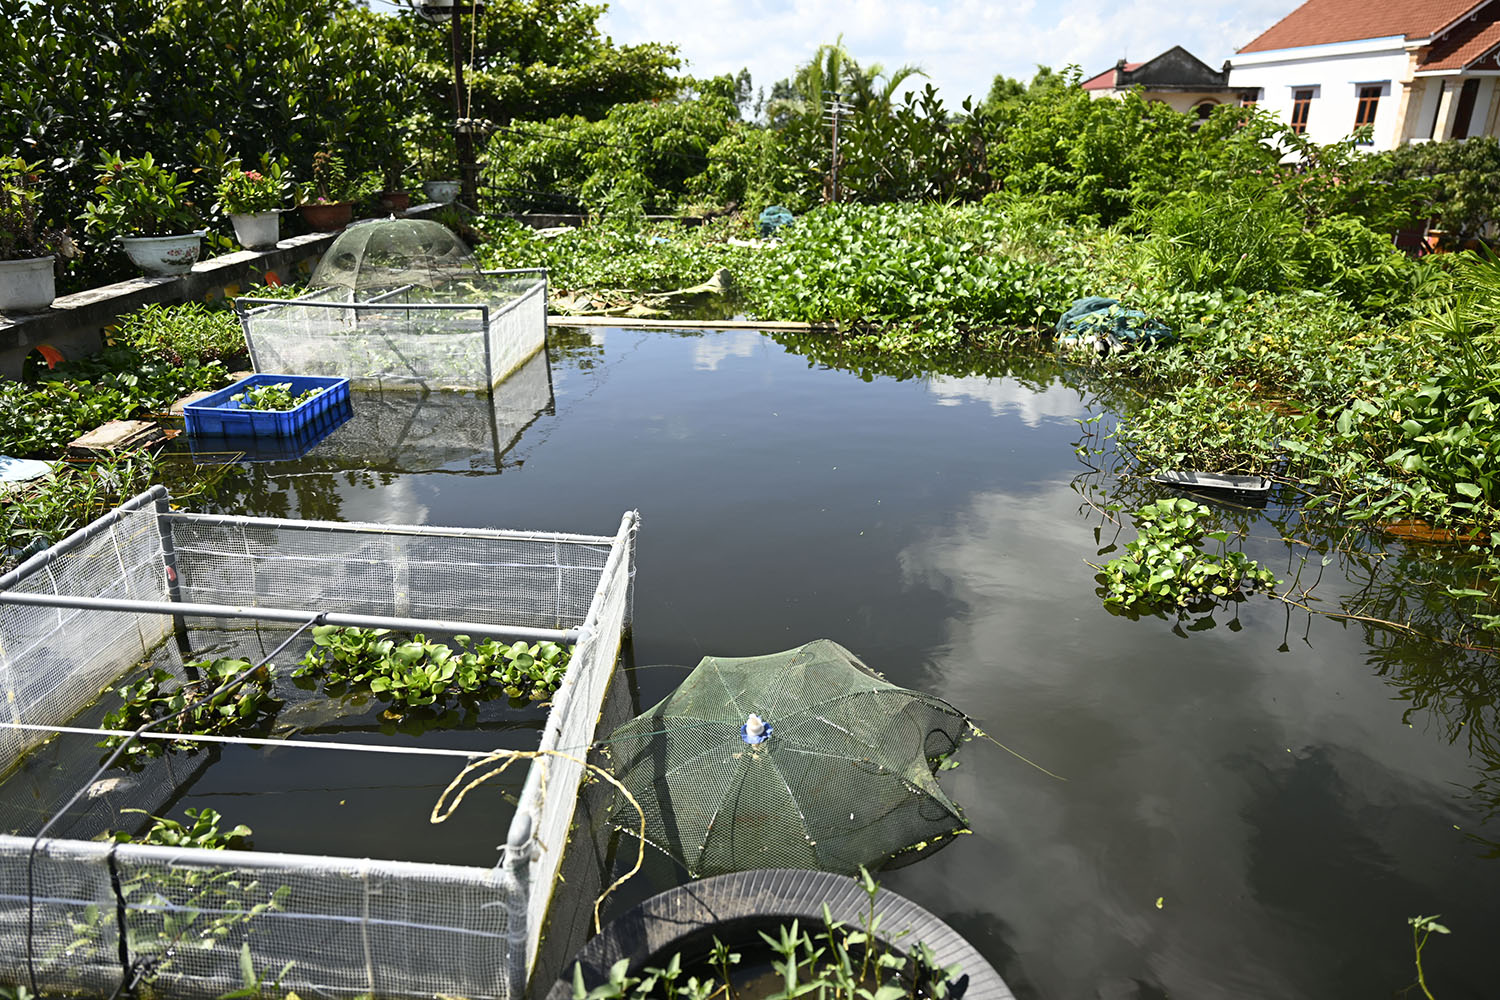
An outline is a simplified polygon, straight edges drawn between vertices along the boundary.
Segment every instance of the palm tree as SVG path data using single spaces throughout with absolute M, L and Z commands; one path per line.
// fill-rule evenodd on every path
M 790 89 L 794 96 L 777 98 L 766 110 L 773 118 L 779 113 L 820 113 L 829 94 L 840 93 L 844 101 L 862 112 L 888 112 L 898 88 L 912 76 L 925 75 L 919 66 L 903 65 L 888 76 L 879 62 L 863 68 L 845 46 L 840 33 L 835 42 L 820 45 L 811 60 L 797 71 Z

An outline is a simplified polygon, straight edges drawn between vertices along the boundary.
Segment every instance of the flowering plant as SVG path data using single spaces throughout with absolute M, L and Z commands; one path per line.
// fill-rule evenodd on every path
M 324 150 L 314 153 L 312 165 L 312 180 L 302 187 L 301 202 L 309 204 L 328 204 L 351 200 L 351 191 L 343 158 L 337 154 Z
M 178 182 L 176 174 L 157 164 L 149 153 L 126 161 L 118 153 L 106 154 L 96 168 L 96 200 L 88 204 L 82 217 L 86 229 L 98 236 L 168 236 L 192 232 L 200 222 L 199 212 L 189 196 L 191 182 Z
M 264 170 L 242 170 L 237 163 L 223 175 L 216 192 L 221 210 L 226 214 L 253 214 L 271 211 L 280 207 L 283 199 L 283 182 L 278 164 L 272 163 L 268 165 L 263 164 Z

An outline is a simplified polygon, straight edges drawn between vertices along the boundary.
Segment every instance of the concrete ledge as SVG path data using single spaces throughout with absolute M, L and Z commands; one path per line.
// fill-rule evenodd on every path
M 116 322 L 119 317 L 152 303 L 177 304 L 192 301 L 207 301 L 236 296 L 263 282 L 267 271 L 288 282 L 305 277 L 339 233 L 308 233 L 282 240 L 275 248 L 263 251 L 242 250 L 197 262 L 189 274 L 165 277 L 139 277 L 57 298 L 49 311 L 32 315 L 0 315 L 0 376 L 19 379 L 26 356 L 39 345 L 48 344 L 71 360 L 98 352 L 102 346 L 102 331 Z M 423 217 L 444 207 L 438 204 L 423 204 L 401 214 L 408 217 Z

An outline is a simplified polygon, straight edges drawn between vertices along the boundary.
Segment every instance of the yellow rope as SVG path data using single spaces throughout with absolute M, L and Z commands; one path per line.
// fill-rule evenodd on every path
M 1060 781 L 1066 782 L 1068 779 L 1056 774 L 996 740 L 978 727 L 971 721 L 966 720 L 969 728 L 978 736 L 989 741 L 1003 750 L 1041 772 Z
M 594 906 L 594 921 L 596 934 L 602 929 L 600 911 L 604 900 L 616 889 L 638 873 L 643 865 L 646 839 L 644 811 L 635 796 L 607 770 L 556 750 L 498 751 L 466 765 L 441 793 L 430 814 L 430 822 L 436 824 L 444 822 L 454 814 L 469 791 L 487 781 L 504 773 L 515 760 L 525 759 L 532 760 L 546 756 L 557 757 L 577 764 L 611 784 L 625 797 L 638 814 L 639 822 L 638 851 L 634 866 L 605 889 L 596 900 Z M 499 766 L 464 784 L 464 779 L 474 771 L 498 762 Z M 444 803 L 456 788 L 457 793 L 445 808 Z

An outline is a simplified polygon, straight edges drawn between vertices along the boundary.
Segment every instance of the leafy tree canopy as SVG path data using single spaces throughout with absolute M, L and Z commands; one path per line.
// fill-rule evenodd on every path
M 473 56 L 466 80 L 471 116 L 505 125 L 516 119 L 544 119 L 571 114 L 599 120 L 616 104 L 667 97 L 678 87 L 671 73 L 682 65 L 674 45 L 661 43 L 619 46 L 598 30 L 597 21 L 607 8 L 579 0 L 488 0 L 477 19 L 464 22 L 472 32 L 466 57 Z M 444 25 L 430 24 L 410 11 L 384 19 L 387 44 L 415 52 L 427 110 L 447 117 L 452 113 L 450 30 Z

